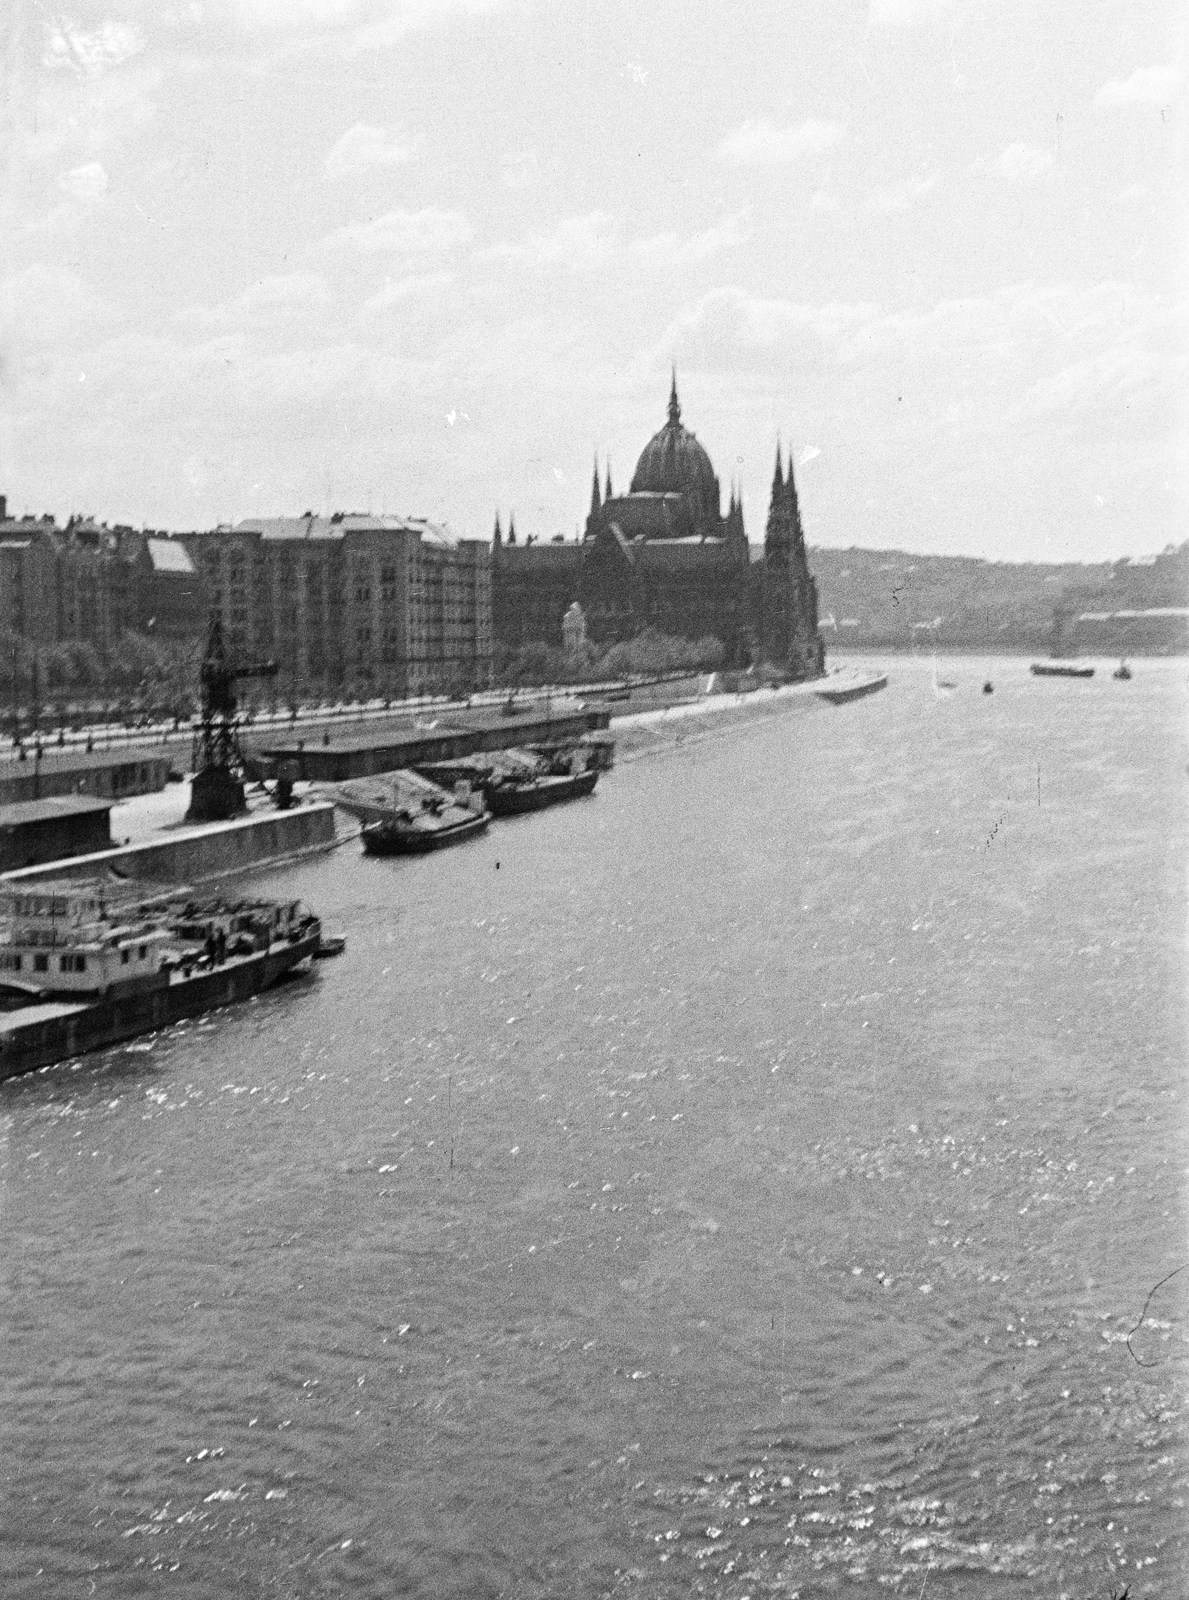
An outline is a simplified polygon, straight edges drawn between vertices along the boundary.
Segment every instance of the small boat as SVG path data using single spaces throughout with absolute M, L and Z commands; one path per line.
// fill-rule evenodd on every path
M 1125 660 L 1121 660 L 1119 665 L 1112 675 L 1115 680 L 1129 681 L 1132 677 L 1132 673 Z
M 992 683 L 989 679 L 984 682 L 982 690 L 983 695 L 989 695 L 994 692 Z
M 1096 669 L 1092 666 L 1081 666 L 1071 663 L 1047 662 L 1045 663 L 1032 663 L 1030 667 L 1031 674 L 1038 676 L 1055 676 L 1081 678 L 1092 678 Z
M 366 854 L 426 853 L 484 831 L 491 818 L 483 806 L 482 794 L 465 781 L 456 784 L 454 794 L 411 769 L 402 769 L 372 777 L 349 780 L 329 788 L 335 803 L 364 823 L 361 834 Z
M 574 774 L 509 777 L 486 788 L 486 801 L 493 815 L 499 817 L 526 813 L 542 809 L 559 802 L 590 795 L 594 790 L 599 774 L 597 768 Z
M 840 675 L 838 681 L 828 683 L 823 687 L 815 689 L 815 695 L 834 704 L 841 704 L 878 691 L 887 688 L 888 678 L 886 674 L 871 674 L 864 677 L 844 677 Z
M 390 818 L 366 824 L 360 832 L 365 854 L 381 856 L 426 853 L 465 840 L 485 831 L 490 821 L 490 813 L 468 813 L 463 820 L 443 820 L 426 812 L 415 813 L 400 807 Z

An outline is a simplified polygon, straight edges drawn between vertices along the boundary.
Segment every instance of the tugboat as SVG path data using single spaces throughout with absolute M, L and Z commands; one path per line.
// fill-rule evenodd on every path
M 298 968 L 309 968 L 321 942 L 321 922 L 300 902 L 185 898 L 185 891 L 156 899 L 139 900 L 127 884 L 118 886 L 119 896 L 107 885 L 68 881 L 0 886 L 0 1079 L 73 1057 L 252 996 Z
M 1132 677 L 1131 669 L 1127 665 L 1125 660 L 1121 659 L 1118 668 L 1113 672 L 1112 677 L 1117 680 L 1129 681 Z

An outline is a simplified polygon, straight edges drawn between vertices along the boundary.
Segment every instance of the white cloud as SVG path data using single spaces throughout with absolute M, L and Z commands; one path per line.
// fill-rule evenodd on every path
M 204 20 L 209 21 L 211 13 L 224 15 L 232 25 L 245 31 L 297 38 L 303 47 L 316 38 L 337 37 L 347 54 L 392 46 L 411 33 L 457 17 L 475 17 L 499 8 L 505 0 L 212 0 L 204 9 Z
M 582 216 L 565 219 L 549 230 L 518 244 L 500 243 L 483 253 L 487 259 L 528 261 L 538 265 L 560 265 L 576 271 L 592 271 L 606 266 L 612 260 L 687 264 L 707 260 L 725 250 L 746 243 L 752 236 L 746 213 L 731 214 L 693 235 L 683 236 L 673 230 L 634 240 L 626 238 L 621 219 L 601 209 Z
M 403 302 L 416 294 L 425 293 L 437 288 L 445 287 L 455 281 L 455 274 L 448 272 L 409 275 L 396 280 L 386 280 L 384 287 L 365 301 L 364 310 L 375 312 Z
M 768 120 L 748 120 L 725 137 L 714 152 L 718 159 L 741 165 L 769 165 L 794 161 L 804 156 L 823 153 L 837 144 L 844 136 L 844 129 L 836 123 L 814 119 L 810 119 L 796 126 L 780 126 Z
M 759 298 L 736 286 L 713 289 L 682 311 L 663 333 L 655 349 L 645 359 L 649 369 L 675 358 L 680 365 L 698 369 L 739 370 L 776 360 L 783 370 L 790 365 L 804 368 L 837 363 L 844 351 L 844 343 L 879 313 L 877 305 L 832 303 L 819 307 L 787 300 Z
M 588 270 L 603 265 L 622 244 L 622 227 L 611 213 L 597 210 L 583 216 L 565 219 L 546 232 L 538 234 L 521 244 L 500 243 L 485 253 L 489 259 L 526 260 L 538 264 L 561 264 L 577 270 Z
M 93 203 L 102 198 L 108 187 L 108 178 L 102 164 L 96 161 L 84 164 L 61 174 L 58 180 L 59 187 L 76 199 L 84 202 Z
M 42 62 L 49 67 L 64 67 L 84 76 L 95 76 L 106 69 L 116 66 L 145 49 L 143 40 L 134 28 L 109 21 L 105 22 L 97 30 L 87 32 L 66 19 L 59 19 L 50 27 Z
M 1094 96 L 1094 104 L 1099 107 L 1110 108 L 1139 104 L 1166 104 L 1175 97 L 1181 86 L 1182 74 L 1178 67 L 1171 65 L 1159 65 L 1151 67 L 1136 69 L 1127 79 L 1115 78 L 1102 85 Z
M 1037 181 L 1051 168 L 1054 160 L 1052 150 L 1044 150 L 1017 142 L 1004 149 L 998 160 L 998 167 L 1003 177 L 1010 183 L 1020 184 Z
M 329 249 L 349 248 L 365 254 L 384 253 L 411 255 L 453 250 L 471 239 L 471 229 L 463 213 L 428 207 L 415 212 L 398 209 L 362 223 L 351 224 L 335 230 L 322 241 L 323 247 Z
M 926 177 L 905 180 L 899 184 L 880 186 L 870 192 L 867 203 L 870 210 L 887 213 L 906 210 L 912 202 L 929 193 L 938 184 L 940 173 L 934 172 Z
M 873 26 L 910 26 L 951 9 L 952 0 L 871 0 L 869 11 L 869 23 Z
M 397 127 L 381 127 L 357 123 L 341 137 L 326 157 L 324 167 L 328 177 L 335 178 L 356 174 L 377 167 L 383 167 L 401 163 L 411 159 L 417 144 Z
M 705 229 L 685 238 L 672 230 L 624 245 L 625 252 L 646 260 L 651 257 L 681 263 L 705 261 L 726 250 L 748 243 L 752 236 L 748 213 L 730 214 Z
M 291 320 L 308 311 L 324 312 L 334 300 L 323 276 L 315 273 L 293 273 L 266 276 L 254 282 L 233 300 L 213 308 L 191 307 L 181 314 L 183 320 L 217 328 L 246 328 L 277 325 Z

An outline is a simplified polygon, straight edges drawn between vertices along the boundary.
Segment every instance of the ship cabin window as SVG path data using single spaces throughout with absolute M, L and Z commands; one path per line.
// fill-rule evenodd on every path
M 138 959 L 143 961 L 146 957 L 147 951 L 147 945 L 141 944 L 138 948 Z
M 81 973 L 86 971 L 86 956 L 66 954 L 60 957 L 60 971 Z
M 121 949 L 121 960 L 122 964 L 128 964 L 130 959 L 130 952 L 127 948 Z
M 37 972 L 44 972 L 48 971 L 49 959 L 48 955 L 43 953 L 34 954 L 34 970 Z
M 19 954 L 14 955 L 8 954 L 0 955 L 0 970 L 13 971 L 22 971 L 22 956 Z

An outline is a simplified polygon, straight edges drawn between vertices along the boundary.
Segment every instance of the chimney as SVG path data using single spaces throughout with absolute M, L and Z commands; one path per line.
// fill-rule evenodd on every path
M 0 521 L 7 520 L 7 501 L 5 495 L 0 494 Z

